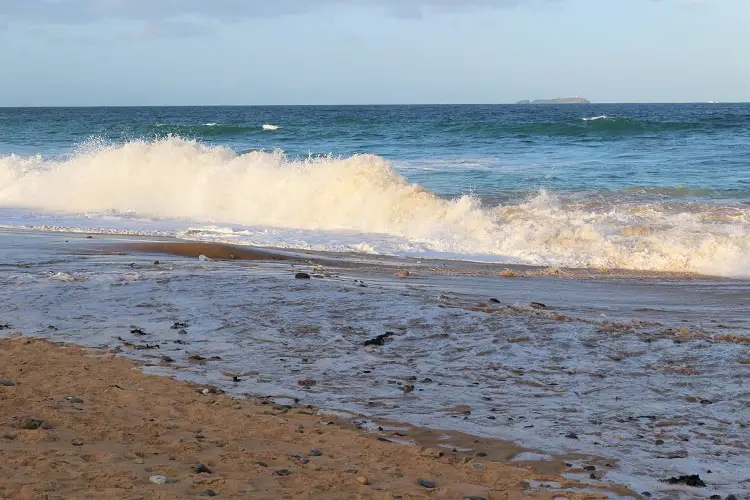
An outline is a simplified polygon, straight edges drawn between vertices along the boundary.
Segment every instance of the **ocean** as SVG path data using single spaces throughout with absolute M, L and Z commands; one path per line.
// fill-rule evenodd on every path
M 160 235 L 272 247 L 580 268 L 600 268 L 697 273 L 733 277 L 750 277 L 750 104 L 596 104 L 588 105 L 336 106 L 77 108 L 0 108 L 0 226 Z
M 598 104 L 582 105 L 100 108 L 0 108 L 0 337 L 15 333 L 106 349 L 147 362 L 146 371 L 214 385 L 238 397 L 252 395 L 324 409 L 384 439 L 410 441 L 398 422 L 518 443 L 525 451 L 505 458 L 522 467 L 555 464 L 580 492 L 603 493 L 612 498 L 698 498 L 750 495 L 750 189 L 750 104 Z M 671 484 L 668 478 L 698 474 L 706 487 Z M 567 490 L 529 484 L 528 494 L 565 496 Z M 474 453 L 472 438 L 460 443 L 447 435 L 443 447 Z M 276 260 L 242 260 L 257 251 Z

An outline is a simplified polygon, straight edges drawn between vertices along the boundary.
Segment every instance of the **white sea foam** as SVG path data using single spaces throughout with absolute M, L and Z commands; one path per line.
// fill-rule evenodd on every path
M 240 156 L 225 148 L 213 147 L 171 137 L 153 142 L 137 141 L 117 146 L 89 145 L 67 161 L 55 161 L 39 157 L 8 156 L 0 158 L 0 207 L 12 207 L 86 216 L 43 223 L 72 227 L 144 227 L 153 232 L 162 226 L 183 236 L 257 244 L 328 250 L 354 250 L 401 255 L 431 255 L 480 260 L 511 261 L 542 265 L 698 272 L 734 276 L 750 276 L 750 209 L 696 205 L 675 208 L 667 204 L 571 204 L 543 191 L 523 203 L 484 208 L 472 195 L 449 200 L 440 198 L 400 176 L 385 159 L 370 154 L 339 159 L 325 158 L 291 161 L 280 153 L 251 152 Z M 17 225 L 34 225 L 32 217 L 24 217 Z M 153 220 L 147 225 L 142 222 L 144 216 Z M 219 233 L 211 225 L 227 228 Z M 191 227 L 199 230 L 179 233 Z
M 276 125 L 268 124 L 263 124 L 262 127 L 263 130 L 270 131 L 274 131 L 279 129 L 280 127 Z
M 587 117 L 582 118 L 582 120 L 587 121 L 594 121 L 603 119 L 607 119 L 609 117 L 606 115 L 599 115 L 601 116 Z
M 210 123 L 205 123 L 202 125 L 207 126 L 216 126 L 219 124 L 214 122 L 208 122 Z

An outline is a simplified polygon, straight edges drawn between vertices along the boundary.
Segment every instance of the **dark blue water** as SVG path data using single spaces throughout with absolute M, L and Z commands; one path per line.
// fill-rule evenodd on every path
M 663 197 L 749 200 L 750 196 L 750 104 L 596 104 L 588 105 L 401 106 L 283 107 L 5 108 L 0 110 L 0 154 L 43 155 L 70 154 L 77 146 L 93 138 L 114 143 L 176 136 L 227 146 L 238 152 L 253 150 L 283 150 L 290 158 L 323 155 L 345 156 L 371 152 L 389 159 L 408 179 L 444 196 L 470 192 L 503 198 L 544 188 L 555 191 L 585 191 L 632 190 Z M 281 127 L 274 131 L 262 130 L 262 123 Z

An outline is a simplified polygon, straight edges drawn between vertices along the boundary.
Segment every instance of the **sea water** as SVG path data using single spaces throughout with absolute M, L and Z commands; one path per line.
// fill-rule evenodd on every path
M 0 222 L 3 226 L 127 231 L 267 246 L 555 266 L 685 272 L 736 277 L 750 276 L 750 104 L 671 104 L 593 105 L 449 106 L 50 108 L 0 109 Z

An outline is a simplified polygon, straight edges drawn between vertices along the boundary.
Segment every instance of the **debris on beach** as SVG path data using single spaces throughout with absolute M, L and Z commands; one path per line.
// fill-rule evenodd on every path
M 694 474 L 690 475 L 682 475 L 678 477 L 673 477 L 666 479 L 662 480 L 662 482 L 673 485 L 682 484 L 693 487 L 707 487 L 706 483 L 702 480 L 698 474 Z
M 362 344 L 365 346 L 383 346 L 391 337 L 395 336 L 395 333 L 390 331 L 383 334 L 377 336 L 371 339 L 367 340 Z
M 143 336 L 147 335 L 144 329 L 136 326 L 131 326 L 131 328 L 130 333 L 136 335 Z
M 123 346 L 130 349 L 140 350 L 144 350 L 157 349 L 161 347 L 157 344 L 134 344 L 125 340 L 121 337 L 116 337 L 118 341 L 122 342 Z
M 206 465 L 199 463 L 194 467 L 194 471 L 199 474 L 211 474 L 212 472 Z
M 433 481 L 431 481 L 423 479 L 418 479 L 417 483 L 421 486 L 427 489 L 432 489 L 436 488 L 436 483 Z

